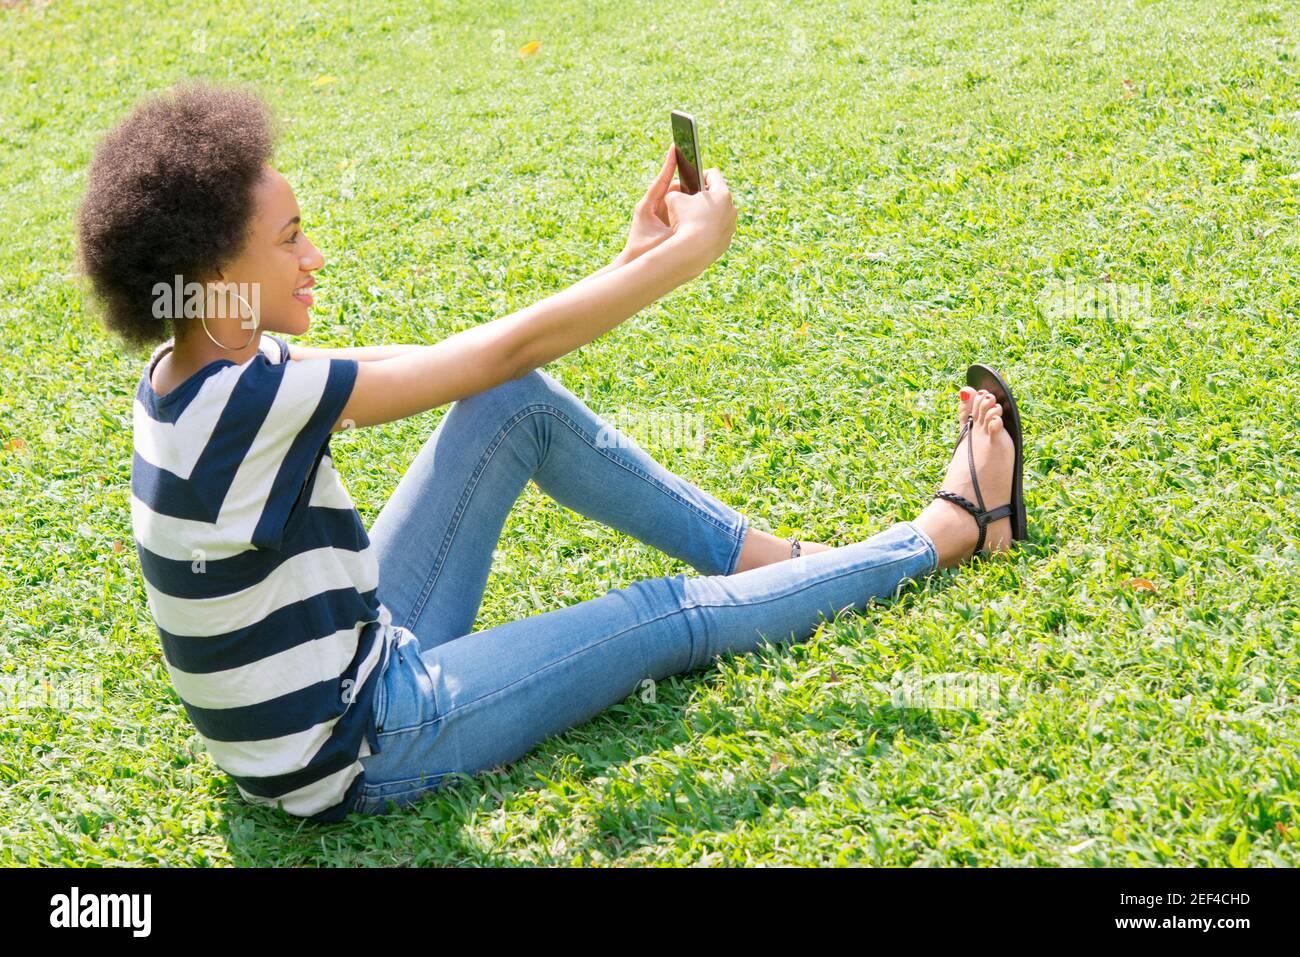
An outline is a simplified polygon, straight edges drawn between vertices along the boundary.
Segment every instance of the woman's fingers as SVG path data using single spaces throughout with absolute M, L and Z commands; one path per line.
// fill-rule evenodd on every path
M 668 193 L 681 190 L 680 184 L 673 179 L 676 173 L 676 147 L 670 145 L 665 163 L 655 181 L 648 192 L 646 198 L 648 207 L 661 222 L 667 223 L 667 209 L 664 199 Z
M 650 188 L 649 194 L 656 197 L 662 195 L 673 178 L 676 164 L 675 159 L 675 147 L 670 147 L 660 171 Z
M 675 147 L 670 146 L 663 165 L 639 205 L 642 209 L 647 209 L 662 221 L 666 220 L 666 208 L 663 202 L 663 198 L 670 190 L 676 166 L 675 157 Z

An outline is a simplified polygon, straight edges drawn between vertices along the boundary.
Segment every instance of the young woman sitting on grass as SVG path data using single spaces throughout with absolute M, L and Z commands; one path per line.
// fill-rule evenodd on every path
M 975 365 L 954 409 L 963 428 L 939 494 L 916 518 L 843 547 L 783 540 L 753 528 L 745 516 L 655 461 L 619 434 L 541 367 L 593 340 L 706 269 L 730 244 L 737 213 L 720 171 L 707 170 L 704 191 L 687 196 L 673 182 L 674 150 L 634 211 L 626 245 L 613 261 L 576 284 L 515 313 L 428 344 L 332 349 L 289 343 L 310 328 L 314 277 L 326 261 L 308 238 L 292 187 L 272 166 L 272 117 L 258 96 L 237 89 L 188 84 L 142 104 L 98 145 L 79 218 L 80 262 L 104 308 L 104 324 L 132 346 L 155 345 L 134 397 L 131 517 L 145 588 L 174 686 L 216 764 L 230 774 L 244 799 L 317 820 L 338 820 L 349 812 L 384 813 L 438 787 L 449 774 L 470 774 L 511 761 L 631 694 L 642 681 L 703 668 L 716 656 L 810 636 L 823 618 L 894 594 L 902 583 L 1024 538 L 1018 415 L 1005 382 Z M 701 573 L 641 580 L 595 599 L 476 632 L 473 626 L 507 512 L 530 479 L 559 503 L 677 557 Z M 452 403 L 367 532 L 328 454 L 332 432 L 397 420 Z M 202 285 L 199 315 L 186 315 L 169 294 L 178 281 Z

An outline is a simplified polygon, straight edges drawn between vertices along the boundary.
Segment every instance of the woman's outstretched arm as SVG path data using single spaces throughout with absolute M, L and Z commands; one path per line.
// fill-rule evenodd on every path
M 308 346 L 296 343 L 289 343 L 289 359 L 335 358 L 346 359 L 354 359 L 363 362 L 385 360 L 425 347 L 421 344 L 389 344 L 355 347 L 330 347 Z M 626 247 L 611 262 L 601 267 L 572 285 L 580 286 L 599 276 L 603 275 L 635 259 L 639 253 Z
M 636 206 L 624 247 L 612 261 L 570 286 L 569 291 L 586 285 L 633 262 L 661 244 L 676 232 L 669 220 L 666 198 L 671 192 L 680 192 L 680 185 L 672 182 L 675 169 L 676 148 L 670 144 L 659 173 Z M 332 358 L 353 359 L 364 362 L 392 359 L 426 347 L 422 345 L 399 344 L 348 348 L 333 348 L 290 345 L 289 359 Z M 725 192 L 725 182 L 718 178 Z
M 421 345 L 385 360 L 361 362 L 350 398 L 334 429 L 364 427 L 404 418 L 486 390 L 505 381 L 518 378 L 600 336 L 698 274 L 721 253 L 714 236 L 685 232 L 669 239 L 629 263 L 584 280 L 512 314 L 469 328 L 430 345 Z

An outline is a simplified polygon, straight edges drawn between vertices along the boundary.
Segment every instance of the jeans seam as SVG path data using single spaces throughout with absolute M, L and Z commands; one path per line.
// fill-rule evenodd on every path
M 672 616 L 685 613 L 687 608 L 680 606 L 659 616 L 640 621 L 570 653 L 561 658 L 555 659 L 501 687 L 495 689 L 470 701 L 455 706 L 439 716 L 436 720 L 441 720 L 458 711 L 475 705 L 507 690 L 516 684 L 534 677 L 576 656 L 587 652 L 621 636 L 634 629 L 661 621 Z
M 387 668 L 379 673 L 376 679 L 378 683 L 375 690 L 375 699 L 373 712 L 377 738 L 382 735 L 382 729 L 387 716 L 387 688 L 385 683 L 387 676 Z
M 762 605 L 767 603 L 796 595 L 812 587 L 866 570 L 866 567 L 855 567 L 802 584 L 799 588 L 784 592 L 778 595 L 752 602 L 747 602 L 746 605 Z M 731 603 L 705 602 L 691 602 L 682 605 L 682 609 L 728 607 Z M 881 565 L 868 567 L 876 569 L 887 569 L 911 560 L 915 554 L 896 559 Z
M 741 554 L 743 550 L 743 545 L 750 523 L 743 513 L 738 513 L 742 515 L 738 527 L 734 530 L 735 542 L 727 567 L 727 575 L 734 574 Z
M 761 606 L 774 601 L 795 596 L 815 586 L 866 570 L 863 566 L 848 569 L 830 576 L 826 576 L 803 584 L 798 588 L 757 601 L 747 602 L 745 607 Z M 705 602 L 693 602 L 681 606 L 682 612 L 707 608 L 729 607 L 731 603 Z M 873 569 L 887 569 L 911 560 L 916 555 L 908 555 L 878 566 L 872 566 Z M 689 670 L 694 670 L 701 665 L 695 659 L 694 633 L 692 629 L 691 656 L 689 660 Z M 688 627 L 691 616 L 687 616 Z
M 922 541 L 925 546 L 930 558 L 931 567 L 928 571 L 934 571 L 938 569 L 939 562 L 937 550 L 929 536 L 925 533 L 912 521 L 904 521 L 903 523 L 910 527 L 914 532 Z
M 426 728 L 436 724 L 441 721 L 446 717 L 446 713 L 441 713 L 428 720 L 417 724 L 396 729 L 376 732 L 377 737 L 382 738 L 387 738 L 395 735 L 399 735 Z
M 409 784 L 413 787 L 422 787 L 421 782 L 427 782 L 459 772 L 450 771 L 446 772 L 427 773 L 407 778 L 381 782 L 363 782 L 360 789 L 368 799 L 375 799 L 381 797 L 376 793 L 378 789 L 401 784 Z M 397 794 L 402 794 L 412 788 L 408 787 L 400 790 Z M 393 795 L 384 795 L 382 797 L 387 798 Z
M 591 449 L 601 454 L 610 462 L 636 475 L 673 499 L 679 504 L 694 512 L 698 517 L 730 535 L 734 535 L 734 529 L 679 495 L 672 489 L 663 484 L 659 480 L 630 463 L 621 461 L 593 442 L 583 430 L 560 409 L 549 403 L 536 403 L 525 408 L 526 412 L 535 408 L 550 413 L 567 425 L 571 430 L 585 441 Z

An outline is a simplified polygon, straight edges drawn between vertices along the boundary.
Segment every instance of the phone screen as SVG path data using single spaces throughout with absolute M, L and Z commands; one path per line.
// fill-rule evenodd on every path
M 695 121 L 691 115 L 675 110 L 671 114 L 671 121 L 673 138 L 677 151 L 677 167 L 678 177 L 683 192 L 689 194 L 698 193 L 702 187 L 701 169 Z

